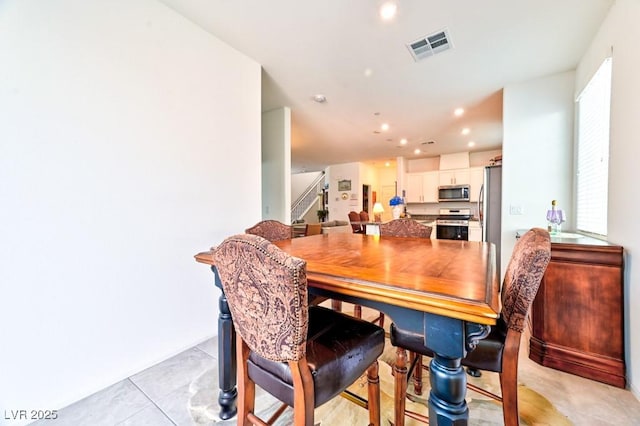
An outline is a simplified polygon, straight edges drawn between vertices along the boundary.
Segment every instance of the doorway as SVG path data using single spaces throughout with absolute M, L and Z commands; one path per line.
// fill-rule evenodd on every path
M 362 185 L 362 211 L 369 213 L 369 200 L 370 186 L 368 185 Z

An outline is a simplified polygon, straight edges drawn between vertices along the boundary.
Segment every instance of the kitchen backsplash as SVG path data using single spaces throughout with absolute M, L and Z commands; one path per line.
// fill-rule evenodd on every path
M 453 209 L 458 208 L 469 208 L 471 211 L 472 217 L 477 217 L 477 203 L 465 202 L 440 202 L 438 203 L 412 203 L 407 205 L 407 212 L 412 216 L 435 215 L 439 214 L 440 209 L 445 208 Z

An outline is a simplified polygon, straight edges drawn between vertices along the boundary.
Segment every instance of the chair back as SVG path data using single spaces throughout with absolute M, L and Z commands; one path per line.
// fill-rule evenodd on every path
M 246 233 L 260 236 L 272 242 L 282 240 L 291 239 L 292 235 L 292 227 L 276 220 L 264 220 L 245 230 Z
M 505 274 L 502 289 L 502 317 L 509 329 L 522 333 L 528 313 L 537 292 L 551 256 L 550 236 L 546 230 L 539 228 L 533 228 L 520 237 L 515 246 Z
M 359 213 L 360 221 L 363 222 L 369 222 L 370 219 L 369 216 L 368 212 L 364 211 L 362 211 Z
M 263 358 L 278 362 L 297 361 L 305 357 L 308 326 L 308 309 L 306 267 L 306 261 L 289 255 L 267 240 L 259 236 L 247 234 L 240 234 L 225 239 L 213 252 L 214 262 L 227 299 L 236 331 L 251 350 Z
M 362 231 L 362 227 L 359 223 L 355 224 L 352 222 L 360 222 L 360 214 L 354 211 L 350 211 L 348 214 L 349 220 L 351 223 L 352 231 L 355 233 L 361 233 Z
M 322 234 L 322 224 L 320 223 L 315 223 L 311 224 L 306 224 L 305 231 L 305 236 L 316 235 Z
M 400 218 L 379 225 L 381 236 L 408 237 L 430 238 L 432 230 L 432 227 L 420 223 L 413 219 L 407 218 Z

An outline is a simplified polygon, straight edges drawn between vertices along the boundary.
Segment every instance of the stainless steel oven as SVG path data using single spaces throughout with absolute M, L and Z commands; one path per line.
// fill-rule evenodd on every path
M 468 241 L 470 209 L 440 209 L 440 214 L 436 220 L 436 235 L 437 239 L 461 240 Z

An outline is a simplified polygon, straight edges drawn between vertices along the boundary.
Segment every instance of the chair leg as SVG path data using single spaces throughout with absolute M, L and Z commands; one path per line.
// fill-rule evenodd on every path
M 354 305 L 354 317 L 358 318 L 362 318 L 362 309 L 361 305 Z
M 253 415 L 255 403 L 255 383 L 249 378 L 247 368 L 246 368 L 250 350 L 241 337 L 237 333 L 236 337 L 237 379 L 238 394 L 237 409 L 237 425 L 249 426 L 254 423 L 248 419 L 251 413 Z
M 332 299 L 331 303 L 332 309 L 333 310 L 337 312 L 341 312 L 342 310 L 342 301 Z
M 396 361 L 394 366 L 395 386 L 394 398 L 395 404 L 394 417 L 395 419 L 394 426 L 404 426 L 405 419 L 406 399 L 407 377 L 407 355 L 406 350 L 400 347 L 397 347 L 396 356 Z
M 502 393 L 503 415 L 505 426 L 515 426 L 519 425 L 518 405 L 517 396 L 517 377 L 509 377 L 503 373 L 500 374 L 501 391 Z
M 418 354 L 414 352 L 410 352 L 410 364 L 413 365 L 415 359 L 415 366 L 413 370 L 413 374 L 414 392 L 417 395 L 422 395 L 422 371 L 423 367 L 422 360 L 422 355 Z
M 379 368 L 377 360 L 367 369 L 368 389 L 368 400 L 369 420 L 369 424 L 375 426 L 380 426 L 380 393 Z
M 502 371 L 499 376 L 500 380 L 503 409 L 503 414 L 505 426 L 519 426 L 519 420 L 517 383 L 518 365 L 518 355 L 521 333 L 509 332 L 506 339 L 502 363 Z
M 382 328 L 384 328 L 384 321 L 385 315 L 381 312 L 379 312 L 379 316 L 375 319 L 370 322 L 374 323 L 378 323 L 378 325 Z M 360 305 L 354 305 L 354 312 L 353 316 L 357 318 L 362 318 L 362 306 Z
M 294 388 L 294 426 L 314 426 L 314 382 L 305 358 L 298 361 L 288 361 L 292 376 Z

